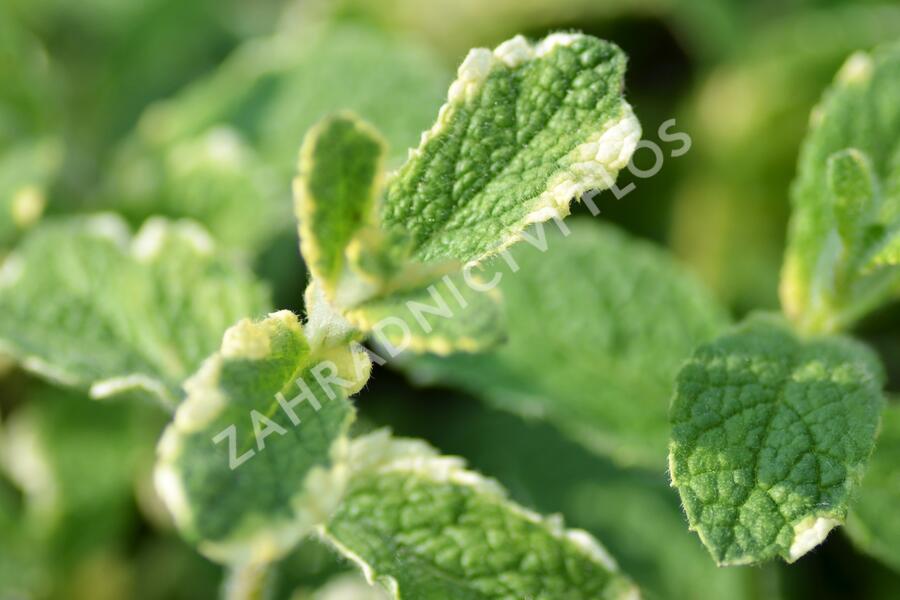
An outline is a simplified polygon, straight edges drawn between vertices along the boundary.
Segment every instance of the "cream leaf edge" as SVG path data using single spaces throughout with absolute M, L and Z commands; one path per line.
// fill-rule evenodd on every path
M 466 468 L 465 460 L 460 457 L 440 455 L 437 450 L 422 440 L 403 438 L 394 438 L 389 429 L 380 429 L 351 441 L 348 450 L 350 486 L 354 476 L 362 475 L 400 473 L 418 476 L 436 483 L 448 483 L 469 488 L 500 503 L 513 514 L 541 527 L 557 540 L 569 543 L 586 557 L 612 574 L 623 577 L 616 562 L 602 544 L 587 531 L 576 529 L 566 529 L 560 515 L 545 517 L 511 501 L 503 487 L 496 481 Z M 398 581 L 392 576 L 378 573 L 374 567 L 331 535 L 326 524 L 316 528 L 319 537 L 346 558 L 357 565 L 370 585 L 381 584 L 396 600 L 401 598 Z M 638 588 L 629 582 L 622 590 L 621 600 L 636 600 L 641 597 Z

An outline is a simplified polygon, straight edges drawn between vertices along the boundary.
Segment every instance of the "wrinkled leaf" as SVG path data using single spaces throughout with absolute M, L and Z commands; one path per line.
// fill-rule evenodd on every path
M 247 271 L 216 257 L 212 240 L 201 228 L 188 222 L 149 221 L 131 241 L 124 223 L 113 215 L 49 222 L 32 232 L 4 264 L 0 284 L 0 349 L 12 355 L 28 370 L 62 384 L 88 390 L 94 399 L 129 394 L 146 395 L 173 406 L 181 397 L 181 383 L 218 344 L 225 329 L 240 318 L 267 310 L 266 293 Z
M 884 376 L 876 355 L 860 344 L 841 337 L 798 338 L 776 317 L 755 316 L 711 343 L 700 347 L 679 373 L 671 414 L 673 426 L 669 469 L 673 484 L 678 488 L 690 524 L 719 565 L 756 563 L 779 557 L 792 563 L 823 541 L 832 528 L 845 522 L 849 501 L 863 475 L 873 444 L 883 401 L 881 391 Z
M 336 512 L 321 533 L 339 552 L 359 564 L 370 583 L 379 582 L 396 598 L 442 599 L 447 598 L 635 598 L 638 590 L 619 571 L 604 549 L 587 532 L 564 530 L 558 518 L 543 518 L 510 502 L 498 484 L 466 469 L 460 459 L 440 456 L 424 442 L 391 438 L 384 430 L 356 440 L 350 451 L 351 476 L 347 494 Z
M 640 137 L 640 125 L 622 96 L 626 58 L 617 46 L 587 35 L 554 33 L 533 45 L 520 35 L 491 50 L 473 49 L 462 64 L 434 126 L 424 134 L 420 145 L 389 182 L 381 213 L 385 226 L 400 228 L 411 236 L 414 256 L 421 260 L 449 259 L 465 262 L 480 259 L 515 241 L 527 224 L 567 216 L 571 200 L 592 189 L 604 189 L 612 185 L 619 170 L 626 166 Z
M 349 346 L 328 351 L 311 347 L 295 315 L 283 310 L 255 323 L 245 319 L 226 331 L 220 351 L 209 358 L 185 386 L 188 394 L 159 443 L 155 485 L 183 534 L 213 559 L 238 565 L 267 563 L 282 556 L 317 524 L 325 520 L 341 497 L 346 434 L 355 412 L 347 397 L 358 390 L 368 377 L 370 365 L 365 355 L 355 356 Z

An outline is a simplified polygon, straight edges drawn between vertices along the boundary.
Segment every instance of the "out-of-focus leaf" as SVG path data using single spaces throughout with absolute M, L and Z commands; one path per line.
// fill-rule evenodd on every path
M 795 173 L 798 149 L 806 131 L 809 112 L 848 54 L 900 37 L 900 7 L 886 3 L 842 2 L 806 9 L 769 6 L 770 11 L 785 10 L 785 17 L 761 20 L 759 29 L 737 46 L 729 59 L 715 64 L 689 98 L 688 111 L 678 115 L 679 129 L 689 133 L 693 142 L 690 153 L 678 161 L 688 168 L 673 185 L 675 203 L 670 222 L 672 246 L 724 300 L 742 312 L 763 307 L 775 309 L 778 304 L 776 289 L 784 251 L 784 233 L 788 218 L 788 188 Z
M 857 53 L 849 58 L 812 116 L 810 130 L 802 151 L 793 193 L 793 213 L 781 288 L 781 297 L 786 313 L 807 329 L 828 331 L 845 327 L 895 294 L 898 286 L 898 271 L 889 267 L 863 273 L 866 255 L 885 236 L 884 231 L 894 229 L 900 222 L 900 143 L 900 45 L 893 44 L 871 54 Z M 845 208 L 848 184 L 854 186 L 854 193 L 867 196 L 866 204 L 852 225 L 852 232 L 842 231 L 848 227 Z M 836 190 L 835 169 L 840 164 L 857 164 L 861 173 L 853 177 L 854 185 L 846 177 Z M 856 161 L 849 163 L 839 157 L 855 155 Z
M 867 347 L 846 338 L 829 337 L 798 339 L 781 319 L 757 316 L 697 350 L 679 373 L 672 408 L 673 427 L 669 469 L 673 484 L 678 488 L 691 528 L 696 531 L 719 565 L 753 564 L 780 557 L 792 563 L 823 541 L 832 528 L 844 522 L 851 497 L 862 478 L 873 445 L 883 402 L 881 388 L 884 376 L 877 358 Z
M 900 504 L 900 408 L 892 405 L 884 412 L 881 429 L 869 466 L 858 493 L 852 503 L 847 522 L 847 533 L 856 546 L 900 572 L 900 517 L 896 509 Z
M 45 563 L 41 566 L 55 577 L 68 577 L 83 559 L 94 554 L 123 548 L 126 536 L 134 522 L 133 499 L 136 474 L 152 462 L 154 443 L 164 421 L 162 413 L 151 407 L 118 403 L 104 404 L 91 401 L 84 396 L 37 385 L 28 394 L 29 402 L 15 411 L 2 430 L 2 467 L 23 492 L 23 509 L 16 523 L 20 536 L 26 536 L 40 552 Z
M 226 332 L 220 351 L 205 361 L 201 369 L 185 385 L 188 394 L 160 441 L 155 478 L 157 488 L 182 533 L 212 559 L 251 569 L 281 557 L 333 511 L 343 491 L 346 434 L 355 412 L 348 399 L 368 378 L 368 361 L 364 354 L 356 357 L 348 345 L 323 356 L 318 348 L 311 347 L 295 315 L 283 310 L 259 322 L 241 321 Z
M 545 519 L 510 502 L 498 484 L 466 469 L 460 459 L 441 456 L 424 442 L 392 438 L 382 430 L 354 441 L 350 451 L 351 476 L 347 494 L 321 533 L 339 552 L 359 564 L 370 583 L 380 582 L 395 598 L 406 597 L 428 599 L 450 598 L 563 597 L 576 599 L 633 598 L 638 592 L 595 539 L 583 531 L 565 530 L 558 519 Z
M 362 27 L 339 26 L 317 29 L 306 27 L 247 42 L 234 52 L 217 71 L 168 100 L 152 105 L 145 113 L 136 132 L 121 149 L 106 185 L 105 203 L 139 221 L 153 213 L 196 218 L 206 225 L 216 238 L 255 252 L 268 236 L 289 226 L 290 182 L 302 137 L 315 122 L 330 112 L 349 108 L 377 126 L 389 142 L 391 162 L 398 163 L 432 119 L 448 79 L 446 72 L 425 50 Z
M 134 239 L 130 241 L 126 225 L 110 215 L 51 222 L 35 230 L 4 263 L 0 285 L 0 347 L 29 370 L 59 383 L 87 390 L 96 399 L 131 393 L 146 395 L 173 406 L 181 397 L 181 383 L 218 344 L 225 329 L 240 318 L 267 311 L 266 292 L 247 271 L 214 255 L 214 243 L 200 227 L 189 222 L 171 223 L 161 220 L 148 221 Z
M 355 574 L 343 574 L 332 579 L 321 588 L 311 595 L 310 600 L 389 600 L 390 596 L 381 587 L 370 585 L 362 576 Z
M 544 244 L 521 244 L 510 254 L 518 269 L 514 273 L 498 259 L 487 266 L 486 280 L 500 278 L 510 340 L 493 353 L 411 361 L 408 370 L 418 380 L 443 382 L 459 386 L 497 406 L 524 416 L 544 417 L 592 449 L 626 464 L 637 464 L 662 471 L 669 431 L 667 411 L 675 374 L 696 345 L 714 336 L 728 320 L 710 295 L 660 250 L 631 238 L 611 227 L 574 221 L 568 237 L 538 228 L 532 238 Z

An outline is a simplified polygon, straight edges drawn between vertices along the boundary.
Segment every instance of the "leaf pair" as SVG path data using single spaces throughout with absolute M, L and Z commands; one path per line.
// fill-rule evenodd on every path
M 845 522 L 874 446 L 883 404 L 884 372 L 875 354 L 863 345 L 836 334 L 896 295 L 900 281 L 895 263 L 896 229 L 900 223 L 900 198 L 897 186 L 900 162 L 900 46 L 892 45 L 871 54 L 852 55 L 812 117 L 811 129 L 803 149 L 793 192 L 794 208 L 781 288 L 782 302 L 791 325 L 777 317 L 754 316 L 710 344 L 699 347 L 679 375 L 671 413 L 670 475 L 678 488 L 691 526 L 720 564 L 747 564 L 780 557 L 792 563 L 824 540 L 832 528 Z M 851 535 L 874 554 L 896 560 L 884 541 L 896 534 L 887 528 L 883 537 L 868 533 L 873 508 L 894 497 L 890 485 L 878 489 L 898 467 L 890 465 L 894 434 L 890 420 L 884 449 L 877 453 L 875 479 L 860 496 L 861 513 L 853 512 Z
M 308 135 L 301 152 L 300 175 L 295 183 L 296 206 L 301 236 L 301 249 L 324 299 L 359 330 L 372 332 L 384 343 L 445 354 L 454 350 L 475 350 L 496 344 L 505 334 L 496 300 L 472 271 L 473 266 L 519 239 L 526 225 L 568 215 L 570 201 L 588 190 L 608 187 L 628 161 L 639 137 L 639 125 L 621 95 L 625 59 L 616 47 L 585 35 L 555 34 L 533 46 L 519 36 L 493 50 L 474 49 L 461 66 L 436 123 L 423 137 L 420 145 L 381 190 L 384 145 L 376 133 L 350 115 L 338 115 L 323 122 Z M 392 318 L 395 332 L 384 331 Z

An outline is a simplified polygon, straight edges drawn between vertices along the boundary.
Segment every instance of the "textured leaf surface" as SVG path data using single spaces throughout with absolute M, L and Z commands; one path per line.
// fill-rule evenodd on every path
M 385 148 L 380 135 L 351 114 L 343 114 L 322 120 L 306 137 L 301 153 L 298 178 L 295 182 L 295 209 L 298 217 L 303 255 L 313 275 L 328 294 L 333 294 L 344 269 L 347 246 L 362 227 L 372 224 L 376 198 L 380 190 Z
M 845 520 L 850 497 L 862 476 L 873 445 L 882 405 L 881 387 L 884 375 L 876 357 L 864 346 L 841 337 L 825 337 L 802 340 L 792 334 L 785 323 L 773 317 L 756 316 L 711 343 L 700 347 L 679 374 L 671 414 L 673 429 L 670 450 L 670 475 L 680 494 L 690 524 L 719 564 L 748 564 L 779 557 L 792 562 L 823 541 L 828 532 Z
M 900 504 L 900 407 L 891 406 L 884 412 L 881 431 L 877 440 L 875 449 L 861 487 L 852 504 L 847 523 L 847 532 L 858 547 L 900 572 L 900 515 L 896 509 Z
M 212 558 L 229 563 L 267 562 L 280 557 L 332 511 L 342 492 L 343 471 L 340 466 L 347 430 L 355 414 L 347 397 L 367 380 L 369 364 L 365 356 L 351 356 L 349 346 L 324 356 L 321 350 L 311 348 L 295 315 L 283 310 L 259 322 L 241 321 L 226 332 L 221 347 L 185 385 L 188 394 L 159 443 L 156 476 L 157 488 L 182 532 Z
M 499 485 L 465 469 L 460 459 L 439 456 L 430 446 L 414 440 L 392 440 L 382 431 L 354 441 L 350 458 L 353 472 L 345 499 L 322 533 L 342 553 L 359 564 L 370 581 L 379 581 L 397 598 L 437 599 L 540 598 L 635 598 L 638 591 L 618 570 L 603 548 L 585 532 L 564 530 L 556 519 L 544 519 L 509 502 Z
M 308 293 L 310 314 L 326 313 L 366 333 L 374 333 L 376 339 L 391 346 L 391 355 L 406 349 L 445 354 L 454 350 L 473 351 L 493 344 L 502 338 L 504 331 L 496 294 L 486 293 L 475 275 L 460 273 L 461 265 L 455 261 L 418 262 L 411 257 L 409 239 L 402 231 L 387 232 L 382 229 L 375 213 L 377 197 L 380 193 L 384 145 L 378 133 L 350 113 L 344 113 L 324 120 L 309 133 L 301 150 L 300 173 L 295 182 L 295 210 L 299 223 L 302 253 L 314 276 L 314 288 Z
M 626 463 L 663 470 L 669 429 L 667 413 L 673 381 L 681 364 L 696 345 L 713 337 L 727 320 L 712 298 L 687 274 L 657 248 L 630 238 L 612 227 L 576 220 L 570 224 L 571 235 L 565 237 L 551 225 L 545 233 L 546 253 L 540 251 L 541 245 L 520 244 L 510 253 L 519 269 L 515 272 L 498 259 L 486 266 L 484 277 L 491 280 L 495 271 L 502 276 L 500 283 L 508 325 L 508 342 L 494 352 L 470 356 L 455 355 L 443 360 L 423 358 L 410 363 L 409 370 L 416 379 L 454 384 L 498 406 L 525 416 L 544 416 L 591 448 Z M 531 236 L 537 241 L 545 227 L 539 227 Z
M 613 44 L 582 34 L 554 34 L 533 45 L 519 35 L 493 50 L 473 49 L 461 65 L 436 122 L 402 168 L 390 180 L 382 212 L 385 226 L 401 228 L 412 236 L 414 255 L 421 260 L 453 259 L 465 262 L 480 258 L 515 240 L 526 224 L 568 215 L 570 201 L 590 189 L 604 189 L 613 183 L 617 172 L 627 164 L 640 136 L 640 126 L 622 95 L 625 67 L 625 55 Z
M 849 58 L 812 116 L 810 129 L 802 150 L 793 191 L 793 213 L 781 289 L 782 302 L 788 314 L 808 329 L 827 331 L 845 327 L 895 293 L 898 285 L 898 272 L 892 269 L 867 270 L 873 248 L 884 243 L 886 235 L 900 224 L 900 96 L 900 45 L 887 45 L 871 54 L 857 53 Z
M 566 437 L 546 422 L 525 419 L 491 408 L 473 398 L 434 390 L 409 400 L 389 391 L 379 398 L 377 388 L 366 393 L 367 418 L 392 427 L 400 434 L 417 433 L 443 449 L 445 454 L 464 454 L 473 469 L 499 480 L 509 491 L 511 498 L 539 512 L 565 514 L 568 525 L 585 529 L 601 540 L 623 570 L 637 583 L 646 598 L 697 600 L 720 598 L 748 600 L 754 597 L 751 586 L 760 569 L 748 568 L 718 569 L 697 537 L 687 530 L 677 493 L 662 472 L 652 473 L 643 470 L 622 469 Z
M 216 348 L 225 329 L 240 318 L 267 310 L 266 293 L 246 271 L 215 257 L 212 240 L 197 225 L 150 220 L 130 242 L 125 224 L 113 216 L 98 217 L 49 223 L 34 231 L 4 264 L 0 286 L 0 348 L 15 357 L 27 369 L 58 382 L 90 390 L 91 397 L 102 398 L 128 393 L 146 394 L 172 405 L 181 397 L 180 383 Z

